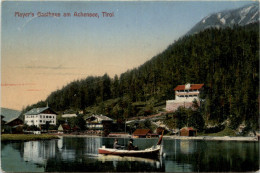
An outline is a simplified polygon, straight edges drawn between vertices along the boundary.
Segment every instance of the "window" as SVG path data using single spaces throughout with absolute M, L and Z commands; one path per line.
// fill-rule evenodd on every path
M 42 117 L 45 118 L 45 116 Z
M 42 115 L 40 115 L 40 118 L 42 118 Z
M 42 121 L 43 120 L 40 120 L 40 124 Z

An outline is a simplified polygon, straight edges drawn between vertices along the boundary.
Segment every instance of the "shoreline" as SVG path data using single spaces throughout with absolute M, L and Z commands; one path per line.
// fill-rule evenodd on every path
M 198 136 L 194 137 L 182 136 L 169 136 L 167 135 L 162 138 L 166 139 L 170 139 L 187 140 L 199 140 L 216 141 L 254 141 L 254 142 L 258 141 L 258 138 L 256 137 L 245 137 L 227 136 Z M 60 137 L 93 137 L 97 138 L 97 137 L 101 138 L 103 136 L 91 135 L 76 135 L 65 134 L 61 135 L 57 135 Z M 114 137 L 103 137 L 106 138 L 116 138 Z M 143 138 L 146 139 L 155 139 L 153 138 Z M 129 137 L 125 137 L 126 139 L 130 139 Z M 115 137 L 118 138 L 125 138 L 123 137 Z
M 78 137 L 85 138 L 83 137 L 101 138 L 103 136 L 94 135 L 80 134 L 82 135 L 68 134 L 42 134 L 38 135 L 24 134 L 1 134 L 1 142 L 6 141 L 26 141 L 45 140 L 58 139 L 62 137 Z M 214 141 L 242 141 L 255 142 L 259 141 L 257 137 L 246 137 L 226 136 L 196 136 L 192 137 L 184 136 L 173 136 L 165 135 L 163 138 L 166 140 L 174 140 L 172 139 L 179 140 L 195 140 Z M 124 138 L 124 137 L 120 136 L 122 137 L 115 137 L 120 139 Z M 116 138 L 114 137 L 104 137 L 103 138 Z M 156 139 L 154 138 L 142 138 L 145 139 Z M 129 139 L 132 137 L 125 137 L 126 138 L 124 139 Z
M 39 135 L 35 134 L 1 134 L 1 142 L 12 141 L 31 141 L 46 140 L 59 139 L 59 136 L 50 134 L 37 134 Z
M 198 136 L 194 137 L 182 136 L 164 136 L 165 139 L 172 139 L 189 140 L 199 140 L 216 141 L 258 141 L 258 138 L 256 137 L 244 137 L 228 136 Z

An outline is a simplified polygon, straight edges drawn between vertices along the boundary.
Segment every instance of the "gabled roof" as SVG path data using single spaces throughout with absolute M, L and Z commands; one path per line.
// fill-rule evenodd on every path
M 3 120 L 7 122 L 15 118 L 20 117 L 18 116 L 22 113 L 21 112 L 16 110 L 5 108 L 1 108 L 1 116 L 5 116 L 1 118 L 3 119 Z
M 22 122 L 24 121 L 22 120 L 21 119 L 17 117 L 18 118 L 14 118 L 5 123 L 6 124 L 8 125 L 9 124 L 15 120 L 17 119 L 21 121 Z
M 70 126 L 67 124 L 63 124 L 62 127 L 64 130 L 70 130 Z
M 191 127 L 182 127 L 184 128 L 180 129 L 181 131 L 184 130 L 191 131 L 189 130 L 195 131 L 197 130 Z
M 201 89 L 204 85 L 205 84 L 191 84 L 190 87 L 189 91 L 190 90 L 197 90 Z M 179 85 L 173 89 L 176 91 L 177 90 L 185 90 L 185 85 Z
M 132 134 L 135 135 L 148 135 L 146 134 L 151 133 L 151 130 L 150 129 L 136 129 L 134 133 Z
M 50 109 L 54 114 L 58 114 L 56 113 L 49 107 L 42 107 L 40 108 L 34 108 L 24 114 L 25 115 L 36 115 L 41 113 L 45 111 L 46 110 Z
M 60 124 L 59 128 L 57 129 L 59 130 L 70 130 L 71 129 L 69 125 L 65 123 L 66 124 Z M 61 129 L 61 128 L 62 128 L 63 129 Z

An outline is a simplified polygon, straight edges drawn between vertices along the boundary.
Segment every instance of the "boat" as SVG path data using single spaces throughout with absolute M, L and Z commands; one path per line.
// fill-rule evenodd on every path
M 161 144 L 163 136 L 163 132 L 162 134 L 157 144 L 157 145 L 151 147 L 143 150 L 127 150 L 121 149 L 107 148 L 104 146 L 101 147 L 103 148 L 99 148 L 98 151 L 99 154 L 110 155 L 124 156 L 137 157 L 141 157 L 150 158 L 157 157 L 162 154 L 162 146 Z
M 98 149 L 98 153 L 100 154 L 111 155 L 125 156 L 142 157 L 154 157 L 159 155 L 161 147 L 162 146 L 159 145 L 148 148 L 144 150 L 126 150 L 120 149 L 106 148 L 104 145 L 103 147 Z

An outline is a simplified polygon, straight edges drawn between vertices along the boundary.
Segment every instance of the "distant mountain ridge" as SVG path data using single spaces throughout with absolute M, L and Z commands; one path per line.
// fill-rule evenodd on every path
M 10 109 L 6 108 L 2 108 L 1 106 L 0 111 L 2 113 L 0 114 L 4 116 L 3 120 L 7 122 L 13 119 L 14 118 L 20 117 L 19 116 L 21 113 L 21 111 Z
M 254 4 L 247 5 L 243 7 L 236 9 L 232 10 L 228 10 L 212 14 L 204 18 L 193 27 L 187 34 L 188 35 L 192 35 L 209 28 L 220 28 L 231 27 L 235 25 L 239 25 L 242 26 L 257 22 L 259 22 L 259 4 L 257 3 L 252 3 Z

